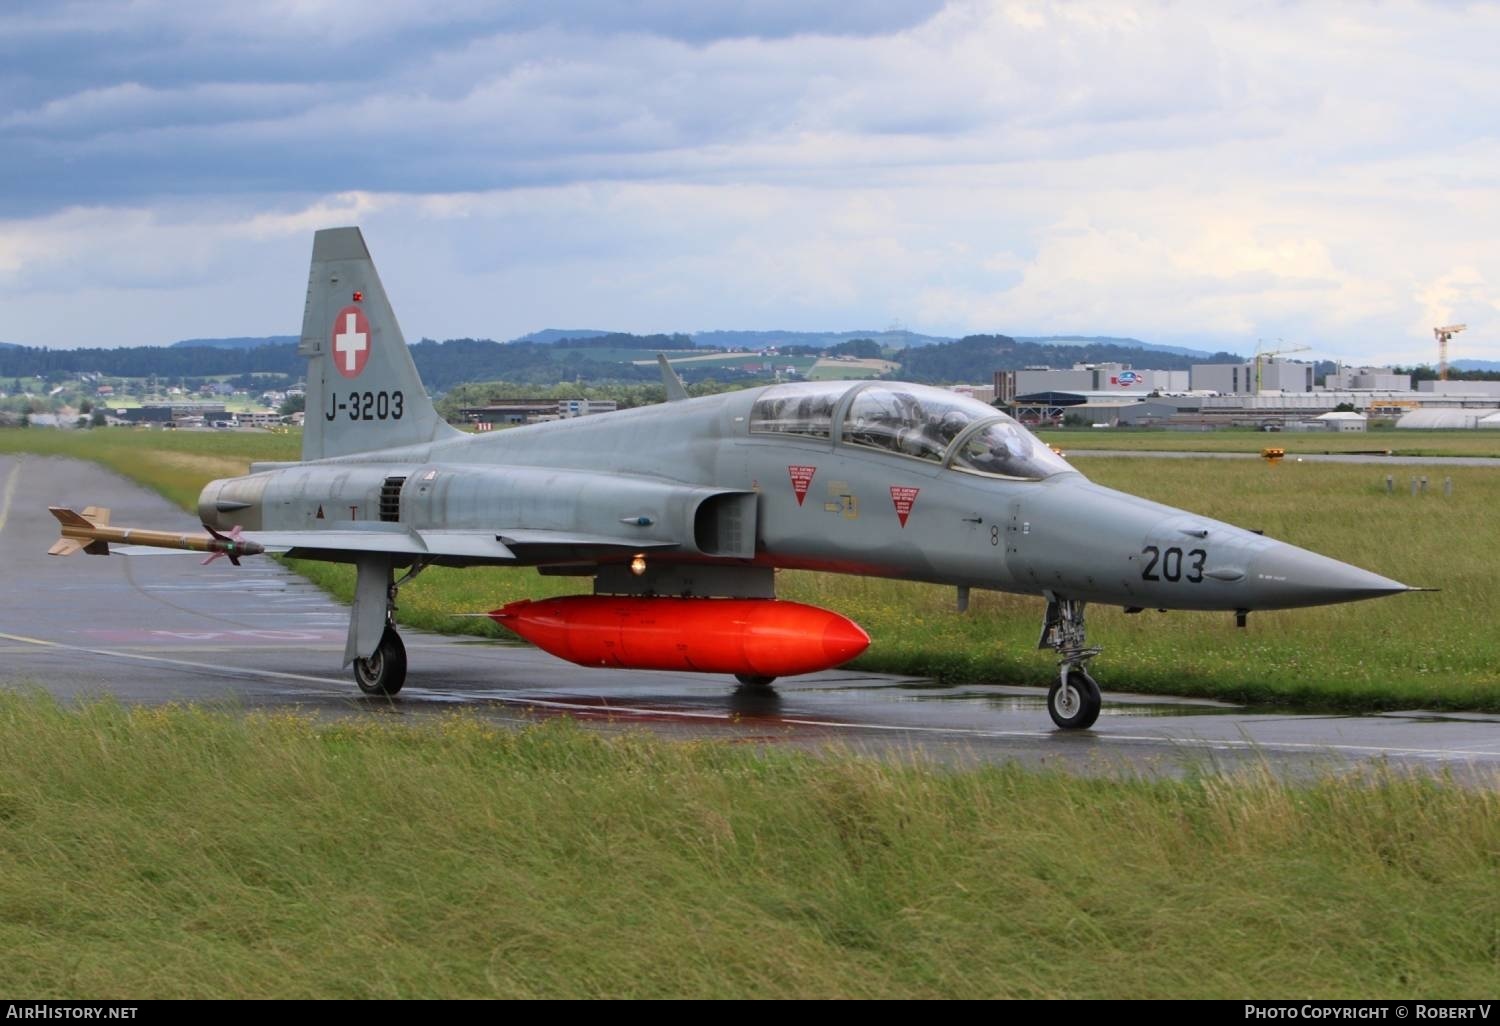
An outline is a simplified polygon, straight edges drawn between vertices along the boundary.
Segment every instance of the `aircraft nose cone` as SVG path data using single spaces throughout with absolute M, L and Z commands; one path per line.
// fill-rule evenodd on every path
M 1379 597 L 1411 590 L 1407 585 L 1346 563 L 1286 544 L 1280 544 L 1257 556 L 1252 562 L 1247 577 L 1262 608 L 1284 608 L 1338 603 Z

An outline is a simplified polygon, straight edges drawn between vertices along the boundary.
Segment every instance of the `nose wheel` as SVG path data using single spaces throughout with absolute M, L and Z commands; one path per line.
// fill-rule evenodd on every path
M 1064 666 L 1049 691 L 1047 703 L 1049 715 L 1057 726 L 1064 729 L 1085 729 L 1093 725 L 1100 712 L 1102 696 L 1098 685 L 1082 667 L 1072 667 Z
M 1055 649 L 1059 655 L 1059 676 L 1048 692 L 1048 711 L 1054 723 L 1061 729 L 1086 729 L 1094 724 L 1100 712 L 1102 697 L 1099 686 L 1087 672 L 1084 665 L 1101 651 L 1087 646 L 1083 602 L 1061 598 L 1047 592 L 1048 605 L 1044 625 L 1038 647 Z

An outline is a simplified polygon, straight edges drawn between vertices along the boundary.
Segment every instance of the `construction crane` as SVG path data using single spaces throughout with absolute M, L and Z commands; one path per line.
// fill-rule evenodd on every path
M 1255 358 L 1255 394 L 1259 395 L 1262 387 L 1262 366 L 1263 360 L 1277 356 L 1311 349 L 1308 345 L 1283 346 L 1277 349 L 1267 351 L 1263 349 L 1263 342 L 1258 342 Z
M 1434 334 L 1439 346 L 1439 380 L 1444 381 L 1448 380 L 1448 346 L 1451 336 L 1466 329 L 1466 324 L 1457 324 L 1433 328 Z

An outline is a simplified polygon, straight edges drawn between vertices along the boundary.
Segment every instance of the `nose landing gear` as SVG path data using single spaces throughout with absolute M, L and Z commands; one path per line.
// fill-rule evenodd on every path
M 1064 729 L 1085 729 L 1093 725 L 1099 715 L 1102 699 L 1100 688 L 1086 670 L 1086 663 L 1099 653 L 1101 649 L 1087 647 L 1085 629 L 1084 602 L 1061 598 L 1048 591 L 1048 605 L 1044 624 L 1038 648 L 1053 648 L 1059 655 L 1059 676 L 1049 690 L 1047 703 L 1049 715 L 1058 727 Z

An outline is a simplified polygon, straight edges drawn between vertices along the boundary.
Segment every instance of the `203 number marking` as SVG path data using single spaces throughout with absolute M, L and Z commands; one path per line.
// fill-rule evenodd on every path
M 326 421 L 334 421 L 341 414 L 346 414 L 350 421 L 369 421 L 400 420 L 404 414 L 404 393 L 399 390 L 389 392 L 382 391 L 349 392 L 345 401 L 339 401 L 337 394 L 330 393 L 325 415 Z
M 1204 578 L 1203 572 L 1207 556 L 1206 549 L 1192 549 L 1185 554 L 1188 562 L 1186 577 L 1183 573 L 1184 551 L 1177 547 L 1169 547 L 1164 551 L 1157 546 L 1149 545 L 1142 550 L 1142 555 L 1150 557 L 1141 574 L 1144 580 L 1154 582 L 1163 580 L 1174 583 L 1183 580 L 1189 583 L 1201 583 Z

